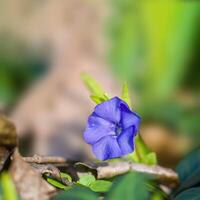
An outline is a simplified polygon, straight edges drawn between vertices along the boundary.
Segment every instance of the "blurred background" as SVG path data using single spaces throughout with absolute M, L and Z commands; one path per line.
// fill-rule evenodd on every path
M 84 70 L 100 82 L 107 92 L 112 95 L 120 95 L 122 81 L 127 81 L 132 92 L 133 107 L 142 117 L 141 133 L 146 143 L 157 153 L 160 164 L 167 166 L 174 166 L 186 154 L 200 145 L 200 62 L 199 58 L 200 52 L 200 1 L 168 0 L 159 1 L 153 0 L 53 0 L 0 0 L 0 112 L 9 116 L 15 123 L 18 130 L 20 150 L 24 155 L 31 155 L 35 153 L 46 155 L 58 155 L 75 160 L 81 160 L 91 158 L 91 153 L 87 145 L 82 141 L 82 134 L 87 117 L 94 106 L 89 99 L 88 94 L 81 81 L 80 74 Z

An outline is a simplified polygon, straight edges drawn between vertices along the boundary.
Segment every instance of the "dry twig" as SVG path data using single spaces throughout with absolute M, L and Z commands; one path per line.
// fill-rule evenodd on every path
M 100 166 L 97 167 L 97 175 L 99 179 L 107 178 L 111 178 L 115 176 L 123 174 L 130 171 L 135 171 L 145 173 L 151 175 L 156 179 L 162 183 L 164 183 L 173 187 L 178 185 L 179 181 L 177 173 L 171 169 L 162 167 L 157 165 L 151 166 L 146 165 L 142 164 L 127 162 L 110 162 L 112 163 L 108 163 L 108 165 Z
M 64 163 L 66 162 L 66 159 L 62 157 L 47 156 L 43 156 L 37 155 L 36 154 L 32 157 L 23 157 L 23 160 L 29 163 L 45 164 L 51 164 L 49 163 L 53 164 Z
M 80 167 L 86 167 L 87 169 L 91 169 L 96 171 L 97 177 L 99 179 L 105 179 L 114 177 L 128 172 L 133 171 L 145 173 L 151 175 L 152 177 L 160 182 L 165 184 L 171 187 L 174 187 L 178 185 L 179 181 L 177 173 L 171 169 L 162 167 L 158 165 L 149 166 L 149 165 L 134 163 L 126 161 L 120 161 L 122 162 L 117 161 L 119 162 L 111 162 L 93 163 L 89 164 L 77 162 L 75 164 L 75 168 L 79 166 Z M 39 155 L 32 157 L 25 157 L 23 158 L 24 160 L 33 164 L 35 163 L 38 167 L 38 163 L 49 164 L 51 163 L 51 167 L 55 165 L 56 168 L 59 164 L 62 167 L 66 168 L 73 163 L 67 163 L 67 162 L 64 158 L 60 157 L 52 157 L 38 156 Z M 46 165 L 45 170 L 48 168 Z M 44 164 L 42 168 L 44 168 Z

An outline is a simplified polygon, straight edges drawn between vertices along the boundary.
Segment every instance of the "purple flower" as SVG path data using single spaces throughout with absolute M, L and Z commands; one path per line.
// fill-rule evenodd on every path
M 92 145 L 93 154 L 94 153 L 98 159 L 103 160 L 120 157 L 128 154 L 134 151 L 134 138 L 138 130 L 140 122 L 140 117 L 136 113 L 132 112 L 126 103 L 118 97 L 116 97 L 97 105 L 94 110 L 94 112 L 89 116 L 88 121 L 84 135 L 84 139 L 88 144 Z

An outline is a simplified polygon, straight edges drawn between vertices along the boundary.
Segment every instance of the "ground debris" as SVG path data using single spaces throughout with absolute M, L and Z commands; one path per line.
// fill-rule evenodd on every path
M 0 116 L 0 172 L 3 170 L 6 164 L 9 159 L 10 155 L 12 154 L 13 150 L 17 145 L 17 138 L 16 129 L 13 123 L 8 120 L 5 116 L 1 115 Z
M 12 148 L 16 147 L 17 143 L 17 138 L 16 129 L 13 123 L 8 120 L 7 118 L 2 115 L 0 115 L 0 139 L 1 137 L 0 142 L 0 147 L 4 147 L 8 149 L 14 149 Z
M 10 173 L 17 190 L 22 200 L 48 200 L 54 193 L 55 195 L 56 189 L 52 186 L 50 185 L 42 178 L 40 173 L 39 173 L 31 166 L 23 160 L 17 149 L 16 149 L 12 156 L 12 162 L 9 171 Z

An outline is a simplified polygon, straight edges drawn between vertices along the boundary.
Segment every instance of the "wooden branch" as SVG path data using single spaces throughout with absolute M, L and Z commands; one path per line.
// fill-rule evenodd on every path
M 52 164 L 43 164 L 31 163 L 31 166 L 37 171 L 41 174 L 43 174 L 47 173 L 53 176 L 54 178 L 55 176 L 57 180 L 58 179 L 60 178 L 60 173 L 59 169 Z
M 107 178 L 111 178 L 115 176 L 123 174 L 130 171 L 133 171 L 145 173 L 151 175 L 156 179 L 163 183 L 165 183 L 168 185 L 170 184 L 172 187 L 177 186 L 179 182 L 178 175 L 176 172 L 168 168 L 165 168 L 157 165 L 153 166 L 129 162 L 111 162 L 104 166 L 98 166 L 97 169 L 97 174 L 99 179 Z
M 36 154 L 32 157 L 23 157 L 23 160 L 29 163 L 45 164 L 53 164 L 66 163 L 66 159 L 62 157 L 47 156 L 43 156 L 37 155 Z
M 86 163 L 76 162 L 74 166 L 78 172 L 78 167 L 85 167 L 89 170 L 95 170 L 98 179 L 106 179 L 114 177 L 132 171 L 140 172 L 148 174 L 161 183 L 165 184 L 171 187 L 173 187 L 177 186 L 179 182 L 178 175 L 176 172 L 171 169 L 162 167 L 158 165 L 148 166 L 150 165 L 140 164 L 126 161 L 116 162 L 107 162 L 93 163 L 95 162 L 88 164 Z M 54 157 L 34 155 L 33 157 L 23 157 L 23 160 L 29 163 L 34 167 L 41 173 L 48 172 L 48 171 L 57 176 L 58 177 L 57 171 L 54 168 L 58 167 L 59 165 L 61 166 L 65 166 L 65 167 L 69 165 L 73 166 L 73 162 L 69 163 L 62 157 Z M 41 166 L 37 165 L 39 164 L 44 164 Z M 47 165 L 47 164 L 51 164 L 52 165 Z M 39 171 L 38 169 L 39 166 Z
M 66 185 L 71 186 L 73 185 L 73 183 L 64 178 L 63 179 L 60 175 L 60 170 L 57 168 L 58 167 L 52 164 L 44 164 L 30 163 L 33 168 L 39 173 L 42 175 L 46 174 L 46 173 L 50 175 L 50 176 L 58 181 L 59 181 Z

